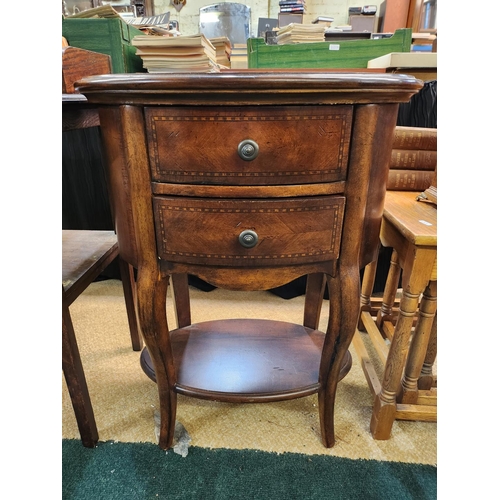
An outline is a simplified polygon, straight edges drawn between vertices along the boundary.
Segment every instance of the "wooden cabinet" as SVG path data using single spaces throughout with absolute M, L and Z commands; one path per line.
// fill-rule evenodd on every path
M 433 32 L 437 30 L 437 0 L 385 0 L 380 6 L 381 31 L 386 32 L 393 32 L 398 29 L 403 28 L 412 28 L 412 33 Z
M 160 446 L 167 449 L 172 443 L 178 394 L 229 402 L 260 402 L 282 400 L 318 393 L 322 441 L 327 448 L 334 445 L 333 417 L 336 386 L 351 366 L 348 349 L 356 328 L 359 310 L 359 269 L 373 260 L 377 247 L 393 133 L 400 102 L 407 102 L 423 85 L 418 79 L 401 75 L 342 74 L 316 71 L 226 72 L 218 74 L 114 75 L 86 79 L 77 89 L 98 106 L 120 252 L 138 268 L 138 305 L 146 348 L 141 359 L 142 366 L 158 385 L 161 417 Z M 227 319 L 190 324 L 190 320 L 180 320 L 178 328 L 170 330 L 165 316 L 166 294 L 169 278 L 189 273 L 219 287 L 235 290 L 267 290 L 307 274 L 309 278 L 302 326 L 266 318 L 259 320 Z M 325 281 L 329 289 L 330 319 L 325 333 L 317 330 Z

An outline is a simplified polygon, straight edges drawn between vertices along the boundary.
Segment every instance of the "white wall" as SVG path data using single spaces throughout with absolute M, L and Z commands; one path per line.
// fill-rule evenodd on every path
M 348 8 L 352 6 L 375 5 L 378 7 L 383 0 L 373 0 L 369 2 L 362 2 L 358 0 L 306 0 L 306 12 L 304 15 L 304 23 L 310 23 L 318 16 L 322 15 L 334 18 L 334 25 L 348 24 Z M 178 21 L 180 30 L 183 35 L 191 35 L 199 32 L 199 9 L 204 6 L 225 2 L 221 2 L 202 0 L 187 0 L 185 5 L 179 13 L 171 4 L 170 0 L 154 0 L 155 10 L 154 14 L 161 14 L 165 12 L 170 12 L 170 19 Z M 279 10 L 279 0 L 250 0 L 244 1 L 242 0 L 238 3 L 243 3 L 251 8 L 251 36 L 256 36 L 259 17 L 268 18 L 277 18 Z

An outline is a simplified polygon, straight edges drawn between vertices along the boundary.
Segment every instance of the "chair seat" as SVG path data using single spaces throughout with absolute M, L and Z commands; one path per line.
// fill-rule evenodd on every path
M 116 234 L 112 231 L 62 230 L 62 274 L 63 298 L 68 306 L 84 291 L 119 254 Z
M 142 341 L 138 327 L 134 297 L 133 269 L 120 258 L 116 234 L 112 231 L 72 230 L 62 230 L 62 361 L 63 371 L 73 407 L 83 445 L 87 447 L 94 447 L 98 440 L 98 433 L 92 406 L 70 313 L 69 307 L 102 272 L 110 264 L 116 259 L 120 259 L 120 271 L 124 290 L 124 295 L 133 350 L 138 350 L 142 349 Z

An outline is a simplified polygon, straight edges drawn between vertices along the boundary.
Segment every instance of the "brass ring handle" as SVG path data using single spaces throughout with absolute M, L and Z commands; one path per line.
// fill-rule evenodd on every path
M 238 146 L 238 154 L 240 158 L 246 161 L 250 161 L 256 158 L 259 152 L 259 148 L 258 144 L 254 141 L 250 139 L 247 139 L 240 142 Z
M 258 241 L 258 237 L 257 233 L 251 230 L 245 230 L 240 233 L 240 234 L 238 239 L 240 244 L 244 247 L 246 248 L 250 248 L 254 247 L 257 243 Z

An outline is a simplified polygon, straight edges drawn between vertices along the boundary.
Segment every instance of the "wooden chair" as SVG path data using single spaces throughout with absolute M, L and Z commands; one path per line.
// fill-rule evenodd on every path
M 387 191 L 380 233 L 380 241 L 383 246 L 393 248 L 390 267 L 382 299 L 372 297 L 377 261 L 370 263 L 365 269 L 362 285 L 359 330 L 353 338 L 353 345 L 360 360 L 369 386 L 375 398 L 370 427 L 374 439 L 389 440 L 394 420 L 437 421 L 437 380 L 432 371 L 437 354 L 437 206 L 429 202 L 428 189 L 425 196 L 417 191 Z M 380 380 L 362 337 L 371 342 L 374 349 L 383 364 L 383 376 Z M 396 299 L 400 279 L 402 283 L 402 296 Z M 430 189 L 434 196 L 433 201 L 437 202 L 437 189 Z
M 92 406 L 70 314 L 69 307 L 109 264 L 118 258 L 119 262 L 133 351 L 141 351 L 143 344 L 136 315 L 135 298 L 135 286 L 133 268 L 120 258 L 116 234 L 112 231 L 62 230 L 62 359 L 63 371 L 75 414 L 82 442 L 85 447 L 94 447 L 98 440 L 98 433 Z

